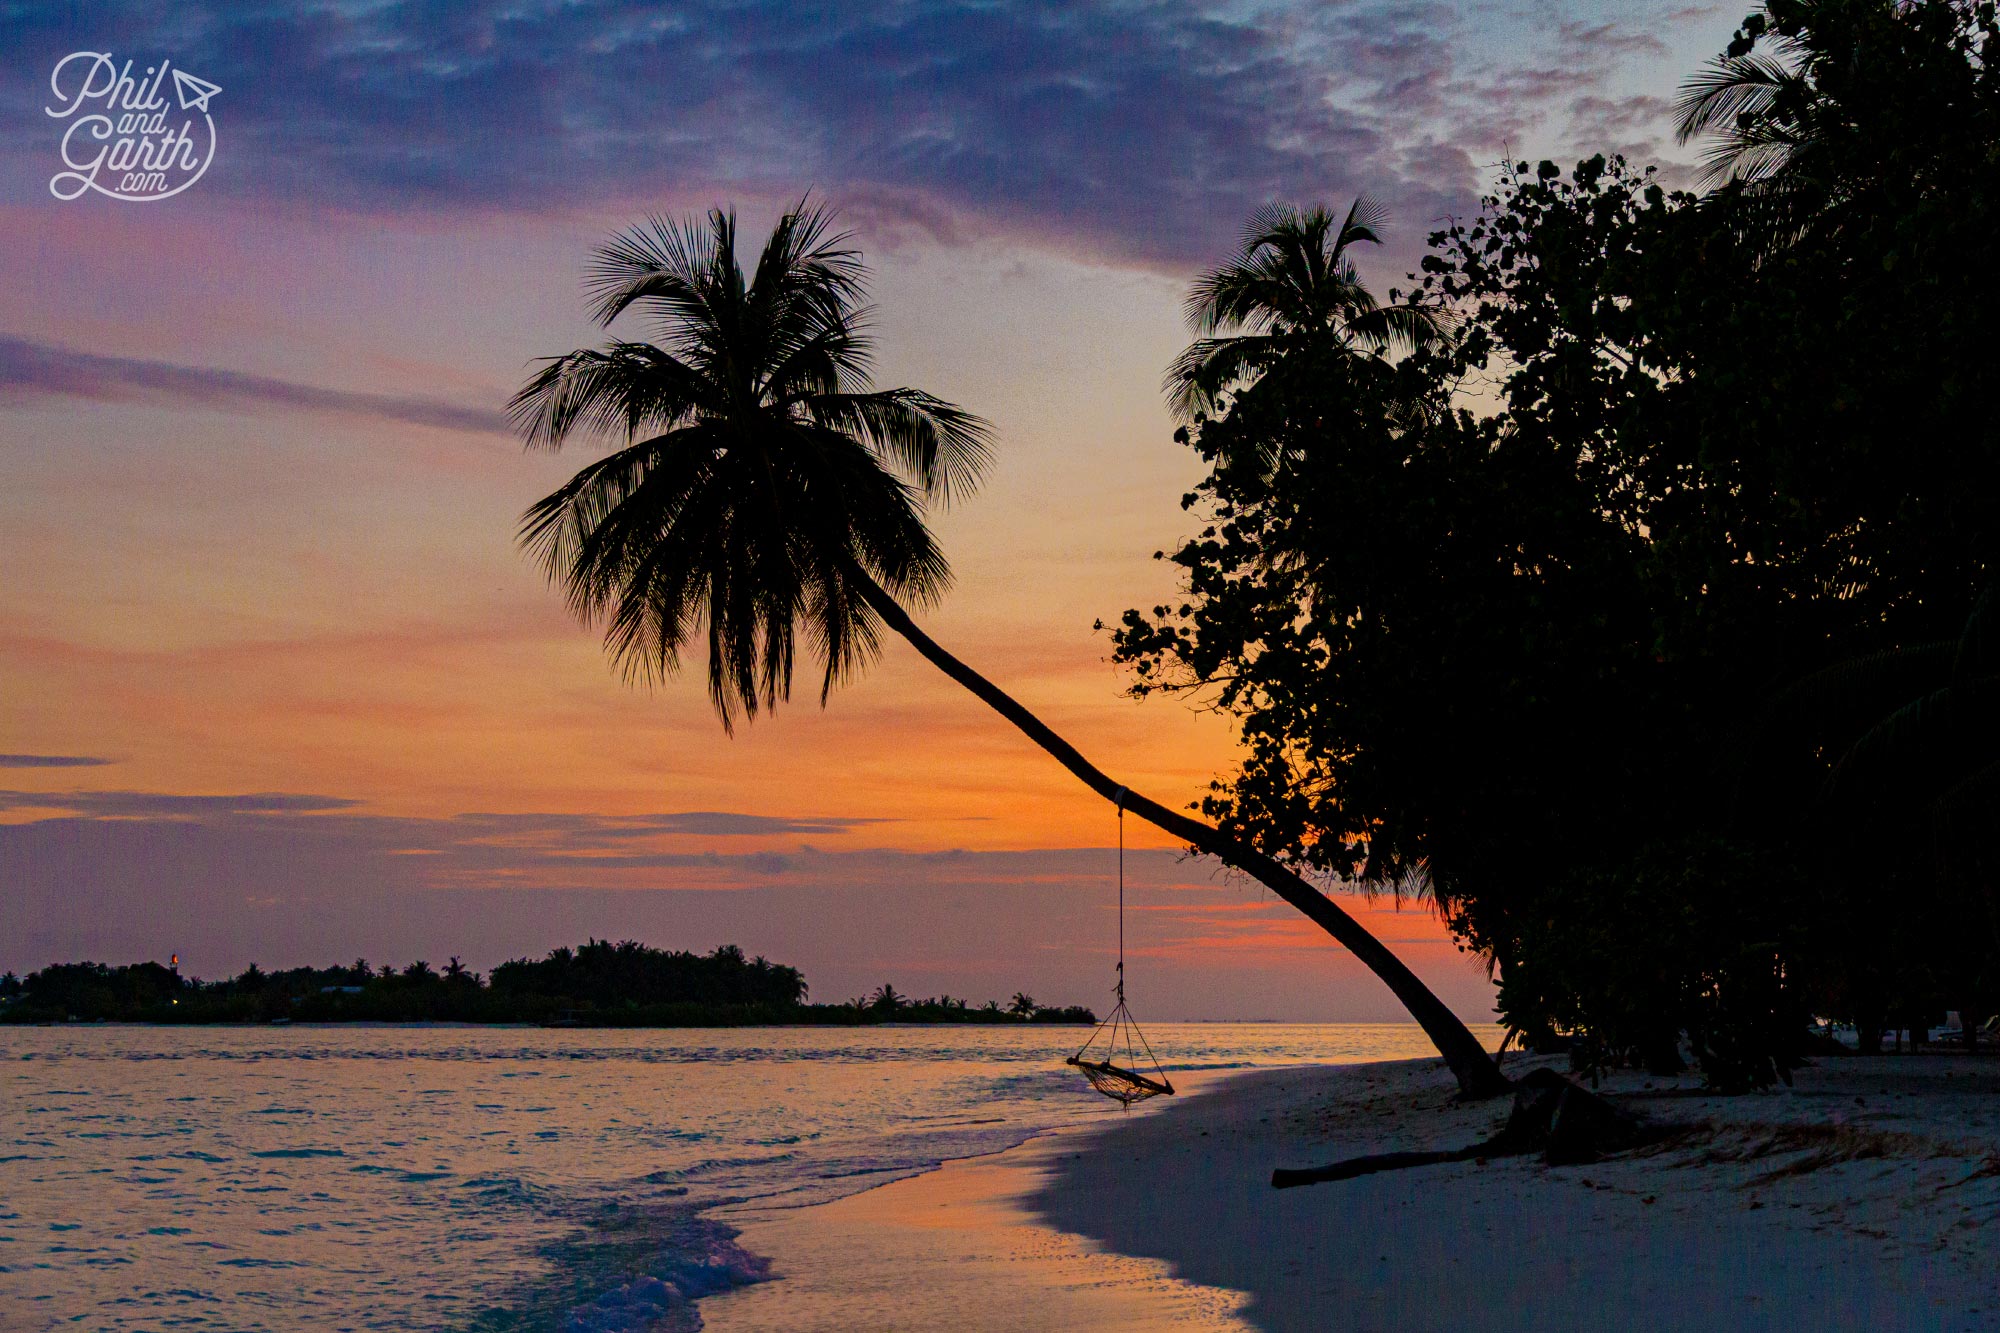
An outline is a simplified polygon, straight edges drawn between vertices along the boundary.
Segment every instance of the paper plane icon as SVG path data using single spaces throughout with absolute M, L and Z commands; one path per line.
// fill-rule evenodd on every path
M 219 86 L 189 74 L 177 67 L 172 70 L 181 109 L 193 108 L 207 113 L 209 99 L 221 91 Z

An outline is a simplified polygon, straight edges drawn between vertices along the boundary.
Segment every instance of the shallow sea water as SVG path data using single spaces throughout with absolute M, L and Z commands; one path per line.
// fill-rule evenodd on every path
M 1085 1033 L 1068 1027 L 906 1027 L 611 1031 L 423 1027 L 152 1028 L 103 1026 L 0 1029 L 0 1329 L 461 1330 L 698 1328 L 698 1298 L 767 1277 L 768 1266 L 707 1210 L 751 1199 L 780 1208 L 825 1202 L 959 1158 L 1001 1150 L 1047 1129 L 1117 1112 L 1061 1063 Z M 1408 1058 L 1431 1050 L 1415 1025 L 1183 1024 L 1148 1029 L 1168 1071 Z

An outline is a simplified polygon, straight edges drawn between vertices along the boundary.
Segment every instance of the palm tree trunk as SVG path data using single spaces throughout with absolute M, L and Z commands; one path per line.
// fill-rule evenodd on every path
M 1463 1098 L 1474 1099 L 1498 1095 L 1512 1088 L 1494 1060 L 1464 1024 L 1399 958 L 1326 895 L 1274 859 L 1200 821 L 1167 808 L 1113 781 L 1014 699 L 937 644 L 915 624 L 899 603 L 858 567 L 850 572 L 868 605 L 936 667 L 992 707 L 1094 791 L 1186 843 L 1252 876 L 1325 930 L 1380 978 L 1426 1032 L 1456 1076 Z

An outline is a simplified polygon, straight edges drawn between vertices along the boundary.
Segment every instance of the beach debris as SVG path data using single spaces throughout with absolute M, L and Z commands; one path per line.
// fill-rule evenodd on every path
M 1535 1069 L 1515 1081 L 1515 1101 L 1503 1130 L 1486 1140 L 1457 1149 L 1365 1155 L 1314 1168 L 1273 1170 L 1271 1184 L 1278 1189 L 1350 1179 L 1383 1171 L 1463 1161 L 1540 1153 L 1550 1166 L 1585 1164 L 1645 1143 L 1657 1135 L 1657 1127 L 1607 1098 L 1547 1069 Z
M 1639 1117 L 1604 1096 L 1563 1080 L 1549 1071 L 1539 1071 L 1565 1086 L 1556 1094 L 1543 1145 L 1543 1160 L 1550 1165 L 1580 1164 L 1598 1161 L 1605 1155 L 1636 1146 L 1647 1138 L 1646 1125 Z

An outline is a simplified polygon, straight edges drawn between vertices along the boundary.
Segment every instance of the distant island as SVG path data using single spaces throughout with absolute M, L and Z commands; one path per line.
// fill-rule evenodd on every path
M 350 965 L 265 972 L 253 965 L 234 978 L 205 982 L 153 961 L 117 966 L 86 962 L 51 965 L 21 978 L 10 972 L 0 977 L 0 1023 L 20 1024 L 104 1021 L 185 1024 L 300 1022 L 449 1022 L 591 1027 L 646 1027 L 782 1025 L 1095 1023 L 1088 1007 L 1043 1007 L 1024 993 L 978 1005 L 947 995 L 915 1000 L 885 983 L 869 995 L 831 1004 L 808 1003 L 808 986 L 800 970 L 725 945 L 706 955 L 594 939 L 577 948 L 559 947 L 540 959 L 519 958 L 499 965 L 485 979 L 453 957 L 441 971 L 425 961 L 377 968 L 360 958 Z

